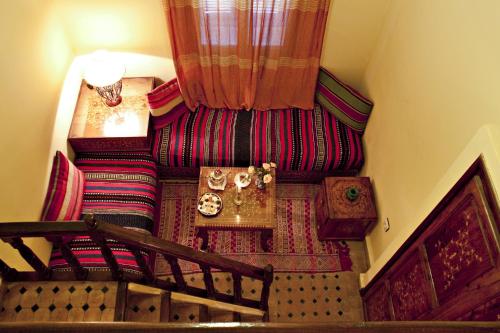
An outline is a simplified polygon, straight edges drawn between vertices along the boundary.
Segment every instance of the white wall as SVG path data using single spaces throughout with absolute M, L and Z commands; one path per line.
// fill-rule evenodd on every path
M 75 55 L 81 55 L 92 52 L 98 49 L 106 49 L 111 51 L 132 52 L 162 57 L 171 58 L 171 51 L 164 12 L 161 0 L 56 0 L 62 23 L 65 31 L 68 36 Z
M 49 150 L 59 94 L 64 76 L 72 57 L 72 52 L 66 35 L 58 19 L 58 13 L 53 1 L 21 0 L 19 1 L 0 1 L 0 43 L 2 47 L 0 54 L 0 98 L 1 102 L 0 121 L 2 128 L 0 132 L 0 152 L 2 159 L 0 178 L 1 187 L 0 194 L 0 222 L 16 221 L 37 221 L 40 217 L 50 170 L 51 158 Z M 0 241 L 0 252 L 4 261 L 20 269 L 29 269 L 29 266 L 4 243 Z M 47 261 L 51 246 L 48 242 L 41 240 L 33 241 L 29 239 L 28 243 Z M 58 145 L 65 145 L 65 141 L 59 141 Z
M 339 78 L 360 91 L 365 93 L 364 79 L 363 81 L 365 71 L 376 45 L 380 35 L 385 17 L 388 11 L 391 0 L 332 0 L 328 16 L 323 45 L 322 56 L 320 61 L 321 65 L 329 70 Z
M 482 153 L 486 154 L 491 172 L 496 173 L 500 168 L 497 156 L 500 149 L 496 126 L 500 125 L 500 100 L 498 92 L 500 85 L 500 45 L 497 40 L 500 33 L 500 2 L 493 0 L 475 2 L 463 0 L 430 0 L 406 1 L 392 1 L 376 48 L 367 68 L 364 84 L 368 94 L 375 104 L 365 135 L 366 161 L 363 174 L 372 177 L 378 201 L 379 219 L 390 218 L 391 228 L 388 232 L 383 232 L 382 223 L 378 223 L 367 238 L 367 245 L 372 266 L 367 276 L 371 276 L 381 267 L 459 178 L 476 157 Z
M 155 76 L 168 80 L 175 76 L 170 54 L 170 47 L 161 0 L 138 1 L 86 0 L 71 1 L 61 0 L 40 1 L 36 0 L 0 1 L 0 40 L 2 47 L 0 54 L 0 68 L 2 75 L 0 90 L 2 105 L 0 116 L 2 126 L 0 151 L 4 157 L 1 168 L 0 221 L 37 221 L 40 217 L 54 153 L 59 149 L 71 157 L 73 153 L 66 141 L 78 93 L 85 56 L 73 58 L 74 54 L 81 54 L 104 48 L 110 50 L 135 51 L 150 55 L 119 53 L 115 55 L 127 65 L 127 76 Z M 0 242 L 2 257 L 8 264 L 21 270 L 31 269 L 7 244 Z M 52 245 L 42 239 L 26 241 L 47 262 Z

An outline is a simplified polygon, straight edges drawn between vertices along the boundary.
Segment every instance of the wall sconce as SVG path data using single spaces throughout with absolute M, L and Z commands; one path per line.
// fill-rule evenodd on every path
M 85 68 L 83 76 L 88 85 L 95 87 L 98 94 L 102 97 L 103 101 L 107 106 L 112 107 L 119 105 L 123 99 L 120 95 L 122 88 L 122 78 L 125 72 L 125 66 L 120 62 L 113 58 L 111 53 L 106 51 L 96 51 L 90 55 L 90 58 Z

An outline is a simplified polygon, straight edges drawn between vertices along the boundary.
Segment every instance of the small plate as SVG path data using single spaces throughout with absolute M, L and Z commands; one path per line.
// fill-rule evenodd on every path
M 210 189 L 215 190 L 219 190 L 223 191 L 224 190 L 227 183 L 227 177 L 224 176 L 222 183 L 220 185 L 216 185 L 212 183 L 212 181 L 210 177 L 208 177 L 208 185 Z
M 222 200 L 218 194 L 210 192 L 205 193 L 199 198 L 197 206 L 198 211 L 203 215 L 208 217 L 217 215 L 221 211 L 223 206 L 222 204 Z
M 234 178 L 234 182 L 235 184 L 239 184 L 241 188 L 244 188 L 250 185 L 251 183 L 251 178 L 248 173 L 244 172 L 239 172 L 241 173 L 237 173 Z

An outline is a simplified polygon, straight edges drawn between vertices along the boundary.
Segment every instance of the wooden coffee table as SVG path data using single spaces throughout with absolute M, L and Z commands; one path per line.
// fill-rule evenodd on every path
M 201 248 L 205 251 L 208 247 L 208 231 L 232 230 L 247 231 L 261 231 L 261 246 L 264 251 L 269 251 L 268 240 L 272 237 L 273 231 L 276 227 L 277 223 L 276 200 L 276 185 L 274 168 L 272 171 L 273 181 L 266 186 L 266 190 L 257 189 L 254 179 L 248 187 L 242 189 L 241 195 L 243 202 L 239 207 L 232 202 L 236 195 L 236 186 L 234 182 L 235 175 L 240 172 L 246 172 L 248 168 L 226 167 L 219 167 L 225 173 L 229 173 L 227 176 L 227 184 L 224 191 L 211 190 L 208 186 L 207 177 L 212 170 L 217 169 L 214 167 L 201 167 L 198 190 L 198 199 L 204 192 L 213 192 L 218 194 L 222 198 L 223 204 L 223 209 L 217 216 L 211 217 L 205 217 L 201 213 L 197 212 L 195 219 L 195 227 L 197 234 L 203 240 Z

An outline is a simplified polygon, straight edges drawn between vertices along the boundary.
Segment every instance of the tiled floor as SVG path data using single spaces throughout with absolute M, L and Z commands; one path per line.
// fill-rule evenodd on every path
M 305 273 L 276 273 L 272 284 L 269 302 L 270 310 L 270 322 L 297 322 L 312 321 L 316 322 L 335 321 L 361 321 L 363 317 L 358 281 L 359 274 L 366 266 L 363 242 L 348 242 L 353 263 L 353 272 L 343 272 L 309 274 Z M 59 282 L 22 282 L 10 283 L 4 290 L 3 302 L 0 307 L 0 321 L 109 321 L 113 321 L 117 284 L 112 282 Z M 133 321 L 145 321 L 149 322 L 160 321 L 161 297 L 144 296 L 130 291 L 127 306 L 127 319 Z M 178 322 L 200 322 L 201 309 L 198 305 L 182 304 L 173 301 L 169 321 Z M 252 299 L 259 300 L 262 282 L 244 277 L 242 281 L 243 296 Z M 219 292 L 233 294 L 231 274 L 217 272 L 213 274 L 215 287 Z M 185 275 L 189 285 L 200 287 L 204 287 L 202 274 Z M 211 313 L 212 320 L 221 321 L 232 321 L 232 313 Z M 250 321 L 256 318 L 243 318 Z
M 15 282 L 3 287 L 3 295 L 0 310 L 0 321 L 113 321 L 117 287 L 116 282 L 82 282 L 76 281 L 64 282 L 60 281 L 54 282 Z
M 313 274 L 295 273 L 276 273 L 272 286 L 269 301 L 271 322 L 297 322 L 312 321 L 316 322 L 339 321 L 363 321 L 363 315 L 362 303 L 359 293 L 359 273 L 366 269 L 366 262 L 364 244 L 360 242 L 347 242 L 351 250 L 351 257 L 353 264 L 351 272 L 322 273 Z M 197 308 L 192 306 L 177 306 L 173 304 L 171 317 L 173 321 L 181 322 L 190 321 L 195 322 L 199 320 Z M 261 282 L 243 278 L 242 282 L 243 296 L 257 300 L 260 296 Z M 230 275 L 225 273 L 214 273 L 214 283 L 217 290 L 224 293 L 232 294 L 232 280 Z M 199 287 L 203 287 L 203 274 L 191 274 L 186 277 L 188 284 Z

